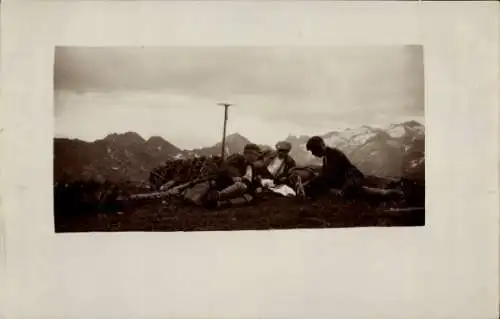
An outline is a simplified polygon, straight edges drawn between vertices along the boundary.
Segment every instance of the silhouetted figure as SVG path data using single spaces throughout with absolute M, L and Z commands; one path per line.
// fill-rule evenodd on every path
M 346 198 L 351 198 L 361 196 L 373 196 L 380 197 L 403 196 L 402 192 L 395 189 L 381 189 L 368 187 L 364 186 L 364 182 L 365 176 L 356 166 L 352 164 L 348 157 L 340 150 L 327 146 L 322 138 L 318 136 L 314 136 L 309 139 L 306 145 L 307 150 L 311 152 L 314 156 L 322 158 L 323 164 L 320 175 L 310 181 L 306 187 L 307 196 L 314 197 L 325 194 L 331 191 Z

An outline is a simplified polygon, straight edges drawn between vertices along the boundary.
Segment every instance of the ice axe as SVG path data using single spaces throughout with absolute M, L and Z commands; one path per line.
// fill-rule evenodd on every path
M 135 194 L 130 195 L 116 198 L 118 201 L 133 200 L 151 200 L 167 198 L 173 196 L 181 194 L 185 189 L 194 185 L 198 183 L 203 182 L 209 180 L 209 178 L 200 178 L 195 180 L 178 185 L 164 191 L 147 193 Z
M 302 180 L 301 176 L 297 176 L 296 187 L 296 191 L 297 195 L 301 200 L 305 200 L 306 199 L 306 195 L 304 185 L 302 181 Z

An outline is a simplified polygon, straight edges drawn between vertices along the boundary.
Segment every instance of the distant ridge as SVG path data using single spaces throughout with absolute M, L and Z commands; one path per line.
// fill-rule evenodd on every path
M 129 179 L 136 180 L 146 180 L 150 170 L 166 161 L 193 157 L 221 155 L 221 141 L 212 146 L 188 150 L 181 149 L 160 136 L 152 136 L 146 140 L 140 134 L 133 132 L 114 133 L 93 142 L 86 142 L 78 139 L 54 138 L 54 180 L 91 178 L 117 180 Z M 425 126 L 416 121 L 409 121 L 398 124 L 394 124 L 382 129 L 367 126 L 341 131 L 331 131 L 322 135 L 328 145 L 341 149 L 365 173 L 382 177 L 420 174 L 421 179 L 424 171 Z M 290 134 L 286 138 L 292 145 L 291 154 L 299 165 L 319 164 L 319 160 L 315 158 L 304 148 L 309 136 L 304 135 L 296 136 Z M 245 145 L 252 142 L 237 132 L 226 136 L 226 154 L 241 153 Z M 273 148 L 267 145 L 261 145 L 262 148 Z

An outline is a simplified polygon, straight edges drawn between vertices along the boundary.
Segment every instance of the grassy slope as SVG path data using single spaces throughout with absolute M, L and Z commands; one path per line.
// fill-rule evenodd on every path
M 321 199 L 315 202 L 301 202 L 295 199 L 273 197 L 255 205 L 214 211 L 207 210 L 202 208 L 184 205 L 175 201 L 162 204 L 161 202 L 135 203 L 123 209 L 123 214 L 90 213 L 86 214 L 71 214 L 56 216 L 56 232 L 116 231 L 197 231 L 271 229 L 309 228 L 381 226 L 421 226 L 425 224 L 424 211 L 418 212 L 386 212 L 389 207 L 404 207 L 403 203 L 396 202 L 372 203 L 365 201 L 359 201 L 347 203 L 341 199 L 333 197 Z

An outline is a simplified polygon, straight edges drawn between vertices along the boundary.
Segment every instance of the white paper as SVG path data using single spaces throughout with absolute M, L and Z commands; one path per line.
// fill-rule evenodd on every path
M 272 187 L 269 189 L 276 193 L 280 194 L 284 196 L 296 196 L 296 192 L 293 189 L 286 185 L 279 185 Z

